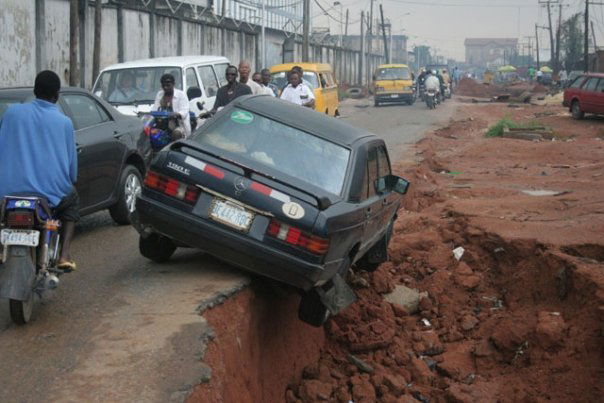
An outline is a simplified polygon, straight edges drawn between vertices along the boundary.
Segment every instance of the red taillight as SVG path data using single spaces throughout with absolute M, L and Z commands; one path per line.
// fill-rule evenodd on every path
M 33 212 L 27 211 L 23 212 L 19 211 L 11 211 L 13 212 L 8 212 L 7 217 L 7 226 L 11 228 L 32 228 L 34 225 L 34 217 Z
M 275 220 L 271 220 L 266 232 L 268 235 L 278 239 L 286 243 L 306 250 L 317 255 L 323 255 L 327 253 L 329 248 L 329 240 L 306 233 L 299 229 L 279 222 Z
M 148 171 L 144 181 L 145 186 L 152 189 L 181 200 L 193 205 L 196 203 L 201 191 L 197 187 L 183 183 L 174 179 L 157 173 L 152 171 Z

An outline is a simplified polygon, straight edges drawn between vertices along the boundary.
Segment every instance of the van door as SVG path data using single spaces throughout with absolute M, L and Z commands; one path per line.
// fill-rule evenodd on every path
M 197 102 L 207 102 L 204 96 L 203 91 L 201 86 L 196 72 L 194 67 L 187 67 L 185 73 L 185 85 L 187 96 L 189 96 L 189 92 L 192 88 L 196 88 L 200 90 L 202 94 L 201 97 L 189 98 L 189 105 L 190 111 L 194 113 L 196 116 L 200 113 L 200 109 L 197 105 Z
M 216 95 L 220 86 L 217 76 L 212 65 L 203 65 L 197 67 L 198 72 L 205 92 L 205 110 L 209 110 L 213 108 L 215 101 Z

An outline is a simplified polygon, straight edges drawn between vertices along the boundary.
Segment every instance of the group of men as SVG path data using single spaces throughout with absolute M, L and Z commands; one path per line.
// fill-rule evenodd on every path
M 437 70 L 423 69 L 418 77 L 418 82 L 421 86 L 422 83 L 427 91 L 435 91 L 440 97 L 444 96 L 446 85 L 451 86 L 451 78 L 448 73 L 444 68 L 440 74 Z
M 218 109 L 226 106 L 237 97 L 250 94 L 259 95 L 263 94 L 281 98 L 286 101 L 299 105 L 307 107 L 314 108 L 315 102 L 314 94 L 311 86 L 303 77 L 303 69 L 298 66 L 294 67 L 288 74 L 288 84 L 283 88 L 279 88 L 271 82 L 271 74 L 267 68 L 253 74 L 250 80 L 250 63 L 244 61 L 239 64 L 239 68 L 232 65 L 227 67 L 225 73 L 227 84 L 219 89 L 216 98 L 214 106 L 211 113 L 215 113 Z

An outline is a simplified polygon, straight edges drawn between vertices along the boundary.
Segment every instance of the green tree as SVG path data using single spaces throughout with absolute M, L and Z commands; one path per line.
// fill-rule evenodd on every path
M 579 69 L 582 62 L 583 54 L 583 31 L 581 26 L 583 19 L 583 13 L 577 13 L 567 20 L 563 22 L 561 34 L 561 59 L 565 68 L 569 72 L 573 70 Z

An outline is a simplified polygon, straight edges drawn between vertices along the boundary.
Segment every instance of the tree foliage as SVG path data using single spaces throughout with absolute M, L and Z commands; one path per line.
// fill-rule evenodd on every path
M 580 69 L 583 56 L 583 31 L 582 27 L 583 17 L 583 13 L 577 13 L 567 20 L 563 22 L 561 34 L 561 58 L 564 68 L 568 71 Z

